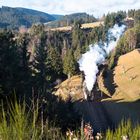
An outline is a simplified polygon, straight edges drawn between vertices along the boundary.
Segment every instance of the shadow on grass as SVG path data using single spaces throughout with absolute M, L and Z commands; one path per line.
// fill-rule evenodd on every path
M 106 67 L 103 73 L 104 82 L 103 80 L 105 87 L 106 89 L 107 87 L 107 89 L 112 96 L 114 94 L 117 87 L 116 83 L 114 81 L 114 70 L 108 70 Z
M 76 111 L 80 113 L 83 118 L 84 122 L 86 123 L 90 123 L 92 126 L 94 131 L 93 131 L 95 135 L 98 132 L 105 132 L 108 128 L 113 129 L 113 124 L 109 116 L 108 115 L 108 114 L 102 103 L 103 102 L 96 101 L 78 100 L 80 101 L 76 101 L 75 104 Z
M 140 123 L 140 108 L 139 110 L 140 104 L 140 99 L 139 101 L 131 102 L 122 102 L 122 99 L 119 100 L 98 102 L 96 101 L 90 101 L 90 102 L 85 100 L 83 101 L 80 100 L 75 102 L 75 107 L 77 112 L 78 111 L 83 117 L 84 122 L 90 123 L 92 126 L 94 130 L 94 133 L 101 132 L 99 131 L 105 132 L 109 128 L 113 130 L 120 124 L 123 119 L 128 120 L 128 119 L 131 120 L 133 125 Z
M 140 100 L 139 100 L 132 102 L 123 102 L 120 100 L 116 100 L 112 101 L 103 101 L 103 104 L 107 112 L 111 119 L 111 120 L 115 126 L 119 126 L 118 125 L 122 120 L 123 119 L 127 120 L 130 119 L 132 121 L 133 125 L 137 125 L 135 124 L 140 123 L 140 108 L 139 110 L 140 104 Z

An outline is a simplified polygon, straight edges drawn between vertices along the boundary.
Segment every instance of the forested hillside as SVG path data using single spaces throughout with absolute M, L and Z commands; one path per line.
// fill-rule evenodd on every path
M 4 6 L 3 5 L 1 9 L 0 7 L 0 28 L 17 29 L 22 26 L 24 26 L 27 28 L 31 27 L 32 24 L 41 23 L 46 23 L 46 26 L 49 27 L 56 27 L 72 25 L 75 21 L 80 21 L 81 25 L 83 23 L 92 22 L 96 21 L 96 18 L 85 13 L 78 13 L 64 16 L 55 14 L 53 15 L 38 11 L 30 9 L 22 8 L 13 8 Z M 49 23 L 47 25 L 47 22 L 51 22 Z
M 46 13 L 41 12 L 34 10 L 22 8 L 14 8 L 2 6 L 2 8 L 0 8 L 0 28 L 1 28 L 18 29 L 20 26 L 24 26 L 28 28 L 31 27 L 32 24 L 39 23 L 44 23 L 55 20 L 55 17 Z
M 97 21 L 97 19 L 93 16 L 89 15 L 85 13 L 73 13 L 75 14 L 66 15 L 60 18 L 59 20 L 55 21 L 52 22 L 47 24 L 46 26 L 51 28 L 58 27 L 69 26 L 74 24 L 74 22 L 80 21 L 81 24 L 85 23 L 89 23 Z

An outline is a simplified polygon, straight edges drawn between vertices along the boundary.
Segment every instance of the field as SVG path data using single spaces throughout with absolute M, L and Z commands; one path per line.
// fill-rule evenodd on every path
M 72 27 L 71 26 L 67 26 L 65 27 L 61 27 L 49 29 L 52 31 L 68 31 L 72 30 Z
M 81 26 L 82 29 L 93 28 L 98 27 L 104 24 L 104 22 L 96 22 L 92 23 L 88 23 L 82 24 L 82 28 Z
M 91 23 L 88 23 L 82 24 L 81 29 L 93 28 L 98 27 L 104 24 L 104 22 L 95 22 Z M 72 26 L 67 26 L 65 27 L 52 28 L 51 30 L 54 31 L 68 31 L 72 30 Z

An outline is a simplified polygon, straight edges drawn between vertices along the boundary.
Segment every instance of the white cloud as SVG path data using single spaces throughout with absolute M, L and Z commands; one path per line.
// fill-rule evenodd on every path
M 27 0 L 29 1 L 21 0 L 1 0 L 0 5 L 0 6 L 5 5 L 5 6 L 18 7 L 22 7 L 34 9 L 42 11 L 49 13 L 62 14 L 68 14 L 78 12 L 86 12 L 90 14 L 92 14 L 96 16 L 100 16 L 104 13 L 120 10 L 136 9 L 140 8 L 140 0 Z

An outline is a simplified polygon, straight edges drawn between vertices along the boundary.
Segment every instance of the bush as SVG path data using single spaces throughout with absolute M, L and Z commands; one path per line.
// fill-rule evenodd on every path
M 27 113 L 26 107 L 27 107 L 25 102 L 21 103 L 18 103 L 17 101 L 13 104 L 9 104 L 9 109 L 5 109 L 2 104 L 2 114 L 0 120 L 0 139 L 5 140 L 32 140 L 40 140 L 38 139 L 53 140 L 64 139 L 61 132 L 60 133 L 60 129 L 49 125 L 49 124 L 47 121 L 46 123 L 42 125 L 41 120 L 38 120 L 39 115 L 38 110 L 38 102 L 37 100 L 36 105 L 33 105 L 33 109 L 30 108 L 28 112 Z

